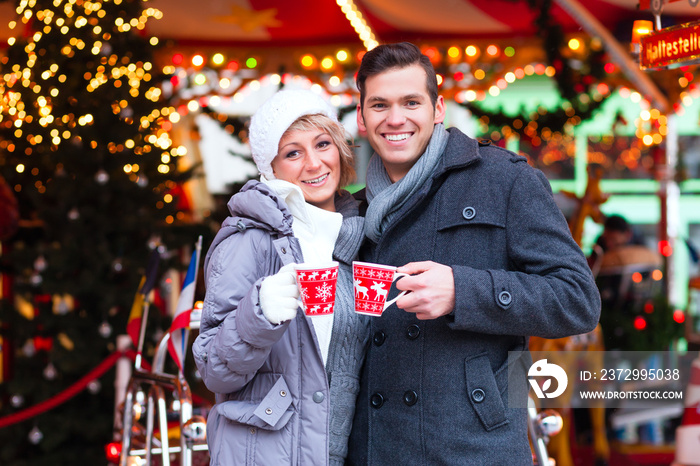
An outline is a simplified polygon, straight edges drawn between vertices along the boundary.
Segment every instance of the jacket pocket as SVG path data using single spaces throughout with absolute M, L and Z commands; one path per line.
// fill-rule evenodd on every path
M 506 220 L 505 222 L 506 214 L 504 209 L 499 208 L 497 204 L 483 199 L 478 199 L 466 200 L 459 204 L 453 199 L 445 199 L 440 206 L 439 217 L 437 221 L 437 227 L 438 231 L 443 231 L 451 228 L 462 227 L 505 228 Z
M 476 413 L 486 431 L 490 431 L 508 423 L 505 407 L 503 400 L 501 391 L 498 386 L 495 376 L 491 368 L 487 354 L 484 353 L 465 360 L 465 371 L 467 392 L 467 396 L 472 407 Z M 507 376 L 507 365 L 503 365 L 506 370 L 499 370 Z
M 485 269 L 497 266 L 504 267 L 507 263 L 506 232 L 506 218 L 504 214 L 489 204 L 478 199 L 473 202 L 467 202 L 459 204 L 455 202 L 444 202 L 436 219 L 437 233 L 434 237 L 435 261 L 447 264 L 458 264 Z
M 272 386 L 263 399 L 259 402 L 239 400 L 234 400 L 226 401 L 218 405 L 218 410 L 222 416 L 232 421 L 268 430 L 279 430 L 287 423 L 294 413 L 294 409 L 292 405 L 292 396 L 285 381 L 284 377 L 280 375 L 276 383 Z
M 207 423 L 207 438 L 212 466 L 286 464 L 292 464 L 295 436 L 293 432 L 295 423 L 289 421 L 295 413 L 295 407 L 285 379 L 281 375 L 270 373 L 259 373 L 243 393 L 247 399 L 239 399 L 224 401 L 215 405 L 209 415 Z M 235 395 L 242 396 L 241 391 Z

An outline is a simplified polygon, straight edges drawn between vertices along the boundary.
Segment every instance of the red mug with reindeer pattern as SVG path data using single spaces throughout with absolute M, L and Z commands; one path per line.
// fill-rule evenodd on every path
M 353 266 L 354 295 L 355 311 L 356 313 L 374 316 L 379 316 L 392 304 L 399 298 L 407 292 L 403 291 L 387 302 L 388 291 L 395 280 L 408 274 L 396 272 L 397 267 L 379 264 L 354 261 Z
M 303 308 L 307 316 L 316 316 L 332 314 L 334 306 L 338 273 L 338 262 L 331 261 L 326 263 L 317 263 L 313 264 L 305 263 L 299 264 L 294 267 L 296 272 L 298 286 Z

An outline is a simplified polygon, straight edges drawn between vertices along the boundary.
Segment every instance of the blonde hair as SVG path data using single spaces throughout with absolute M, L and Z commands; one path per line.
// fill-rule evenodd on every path
M 354 167 L 354 156 L 343 127 L 338 123 L 326 116 L 321 114 L 311 114 L 302 116 L 295 120 L 287 129 L 282 137 L 291 131 L 310 131 L 315 129 L 323 131 L 329 134 L 333 143 L 338 149 L 340 161 L 340 174 L 338 190 L 348 185 L 355 180 L 356 174 Z

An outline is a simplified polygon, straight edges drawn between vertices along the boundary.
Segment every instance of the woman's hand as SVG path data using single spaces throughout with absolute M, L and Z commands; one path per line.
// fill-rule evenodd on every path
M 278 324 L 293 319 L 296 315 L 299 304 L 297 299 L 299 295 L 294 267 L 294 263 L 283 266 L 275 275 L 266 277 L 261 283 L 259 295 L 259 301 L 263 314 L 271 324 Z

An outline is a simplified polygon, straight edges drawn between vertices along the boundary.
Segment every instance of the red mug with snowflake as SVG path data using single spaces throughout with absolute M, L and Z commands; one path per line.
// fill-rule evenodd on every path
M 295 266 L 298 285 L 303 308 L 307 316 L 316 316 L 332 314 L 335 300 L 335 296 L 338 273 L 338 262 L 331 261 L 326 263 L 315 264 L 303 263 Z
M 387 301 L 388 293 L 392 284 L 395 280 L 408 274 L 396 272 L 397 267 L 379 264 L 354 261 L 353 266 L 354 295 L 355 311 L 360 314 L 375 316 L 380 316 L 391 304 L 408 292 L 404 291 L 400 292 L 397 296 Z

